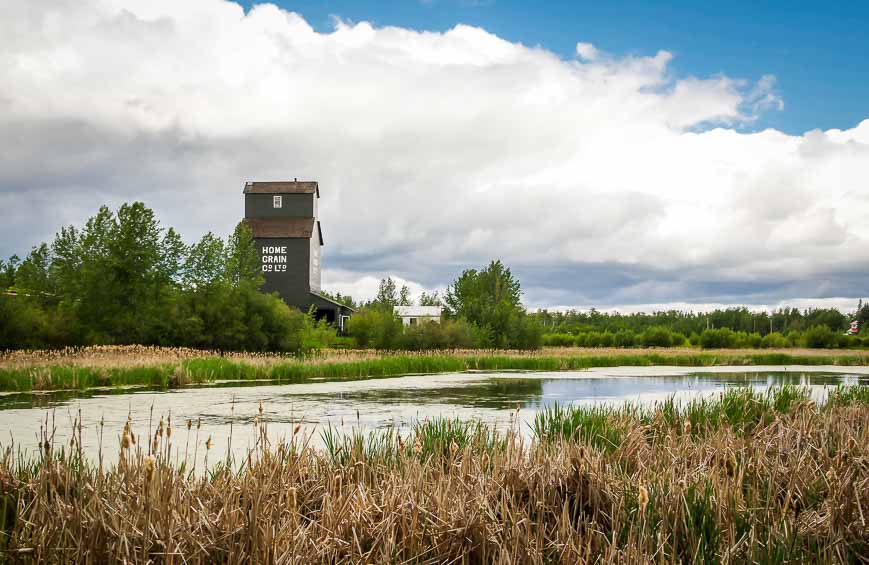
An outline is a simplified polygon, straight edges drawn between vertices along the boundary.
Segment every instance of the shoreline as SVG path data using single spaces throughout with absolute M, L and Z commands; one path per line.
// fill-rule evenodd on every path
M 463 350 L 435 352 L 378 352 L 354 350 L 327 351 L 303 360 L 286 356 L 249 354 L 219 354 L 215 352 L 134 347 L 90 348 L 60 352 L 10 352 L 0 357 L 0 392 L 52 391 L 131 386 L 150 386 L 173 388 L 224 381 L 293 383 L 361 380 L 365 379 L 451 373 L 512 371 L 561 372 L 598 368 L 635 367 L 709 368 L 722 367 L 803 367 L 816 372 L 824 368 L 869 367 L 869 350 L 699 350 L 691 348 L 643 349 L 602 349 L 548 348 L 532 352 Z
M 133 422 L 122 429 L 123 441 L 100 443 L 100 450 L 119 450 L 117 465 L 84 458 L 81 432 L 59 446 L 44 434 L 40 441 L 55 448 L 22 459 L 9 449 L 0 452 L 0 482 L 5 509 L 3 551 L 28 555 L 36 561 L 59 561 L 160 559 L 167 550 L 190 562 L 224 561 L 240 549 L 266 562 L 278 552 L 300 562 L 451 561 L 465 554 L 498 556 L 505 561 L 656 561 L 720 561 L 723 555 L 750 562 L 849 562 L 865 555 L 864 516 L 869 488 L 868 467 L 852 464 L 864 457 L 869 400 L 864 387 L 840 389 L 822 406 L 811 402 L 803 388 L 785 387 L 763 393 L 736 389 L 715 400 L 699 399 L 681 408 L 667 402 L 645 409 L 594 407 L 553 407 L 538 414 L 530 440 L 511 427 L 502 433 L 474 421 L 441 418 L 420 422 L 404 436 L 392 430 L 327 435 L 323 449 L 312 449 L 301 436 L 274 445 L 266 440 L 266 423 L 252 422 L 261 435 L 245 457 L 234 459 L 196 438 L 193 447 L 159 423 L 156 433 Z M 203 472 L 188 464 L 188 454 L 205 456 Z M 172 444 L 184 445 L 183 461 L 172 451 Z M 751 534 L 759 543 L 744 543 Z

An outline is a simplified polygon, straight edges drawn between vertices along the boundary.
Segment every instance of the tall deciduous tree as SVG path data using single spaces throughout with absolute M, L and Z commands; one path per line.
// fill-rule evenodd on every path
M 27 293 L 33 295 L 50 294 L 52 290 L 49 277 L 49 270 L 51 262 L 50 251 L 47 245 L 44 243 L 39 246 L 33 248 L 17 270 L 16 277 L 16 282 L 17 286 Z
M 424 290 L 421 294 L 419 301 L 420 306 L 442 306 L 443 304 L 438 292 L 436 291 L 431 294 L 427 294 Z
M 382 279 L 379 286 L 377 295 L 374 301 L 375 304 L 385 309 L 392 310 L 393 307 L 398 304 L 399 299 L 395 282 L 390 276 L 385 279 Z
M 250 228 L 245 222 L 240 222 L 236 227 L 228 242 L 227 249 L 226 270 L 230 284 L 237 287 L 242 284 L 250 284 L 258 288 L 265 282 L 260 269 L 260 258 L 256 249 Z
M 402 285 L 399 295 L 398 301 L 398 305 L 403 306 L 410 306 L 411 304 L 410 291 L 407 285 Z
M 226 256 L 224 242 L 209 231 L 195 244 L 189 250 L 184 269 L 184 278 L 185 286 L 190 289 L 201 289 L 209 287 L 224 280 L 226 272 Z
M 527 317 L 521 303 L 521 286 L 509 269 L 499 261 L 492 261 L 485 270 L 479 271 L 473 269 L 465 270 L 448 289 L 445 300 L 449 314 L 470 321 L 491 334 L 492 344 L 498 347 L 535 347 L 539 344 L 541 329 L 537 323 Z

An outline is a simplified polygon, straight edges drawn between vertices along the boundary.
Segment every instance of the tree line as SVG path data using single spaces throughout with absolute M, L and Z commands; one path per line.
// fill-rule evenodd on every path
M 192 245 L 185 244 L 177 230 L 162 227 L 151 209 L 140 202 L 123 205 L 115 212 L 104 206 L 80 228 L 69 226 L 62 228 L 51 243 L 37 246 L 22 260 L 15 256 L 0 262 L 0 334 L 0 348 L 54 347 L 97 344 L 139 344 L 233 350 L 297 351 L 329 339 L 330 331 L 304 314 L 287 306 L 279 298 L 258 291 L 263 282 L 258 257 L 249 228 L 241 222 L 226 240 L 209 232 Z
M 836 348 L 869 346 L 869 334 L 845 335 L 851 321 L 856 320 L 861 330 L 869 320 L 869 305 L 860 300 L 853 312 L 845 314 L 835 309 L 810 309 L 782 308 L 772 312 L 753 312 L 744 307 L 721 309 L 706 313 L 675 311 L 625 314 L 619 313 L 603 313 L 593 309 L 587 312 L 574 311 L 560 312 L 539 311 L 532 315 L 547 329 L 543 339 L 544 345 L 559 346 L 604 347 L 696 346 L 703 348 L 778 348 L 791 347 Z
M 494 260 L 484 269 L 467 269 L 449 286 L 443 298 L 436 292 L 430 294 L 423 292 L 418 301 L 420 306 L 443 306 L 443 318 L 440 322 L 405 326 L 394 312 L 395 306 L 411 306 L 410 291 L 406 285 L 398 289 L 396 284 L 390 277 L 381 281 L 376 298 L 362 305 L 349 321 L 348 330 L 358 346 L 397 350 L 401 349 L 412 350 L 459 348 L 499 348 L 532 349 L 540 348 L 544 327 L 528 315 L 521 302 L 521 284 L 501 261 Z
M 521 284 L 501 261 L 491 261 L 484 269 L 465 269 L 441 296 L 436 292 L 418 297 L 419 305 L 444 307 L 441 323 L 404 326 L 393 310 L 396 305 L 412 305 L 410 289 L 388 277 L 382 280 L 375 299 L 361 303 L 337 293 L 326 295 L 358 310 L 348 323 L 349 338 L 338 338 L 334 327 L 286 305 L 276 294 L 263 293 L 259 257 L 249 229 L 241 222 L 226 240 L 209 233 L 189 246 L 175 229 L 162 227 L 151 209 L 137 201 L 113 211 L 104 206 L 80 228 L 64 226 L 51 242 L 34 247 L 23 260 L 16 256 L 0 263 L 0 349 L 100 344 L 140 344 L 232 350 L 295 352 L 334 345 L 413 350 L 447 348 L 538 348 L 542 345 L 604 347 L 662 346 L 735 347 L 843 347 L 869 345 L 869 339 L 842 335 L 853 318 L 862 326 L 869 321 L 869 304 L 860 303 L 849 316 L 834 309 L 783 308 L 770 313 L 732 307 L 707 313 L 673 311 L 631 314 L 605 313 L 597 311 L 527 312 L 521 303 Z

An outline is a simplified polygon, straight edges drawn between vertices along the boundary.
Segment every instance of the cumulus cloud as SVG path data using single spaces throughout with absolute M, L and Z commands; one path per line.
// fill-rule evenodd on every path
M 584 42 L 578 42 L 576 45 L 576 52 L 579 57 L 588 61 L 593 61 L 598 58 L 599 53 L 597 48 L 593 44 Z
M 235 3 L 218 0 L 51 0 L 13 4 L 0 22 L 0 180 L 0 254 L 18 253 L 51 236 L 61 223 L 79 222 L 102 204 L 142 199 L 190 239 L 210 230 L 227 234 L 243 212 L 241 192 L 244 181 L 300 178 L 320 180 L 328 286 L 365 297 L 372 279 L 389 273 L 429 289 L 444 287 L 462 268 L 500 257 L 522 277 L 528 303 L 535 306 L 724 301 L 771 303 L 790 298 L 868 295 L 869 119 L 848 130 L 813 131 L 797 137 L 773 130 L 744 132 L 761 112 L 777 111 L 783 104 L 771 76 L 754 83 L 727 76 L 674 78 L 671 53 L 663 50 L 648 56 L 600 56 L 593 44 L 577 43 L 578 59 L 565 60 L 545 50 L 510 42 L 479 28 L 460 25 L 442 33 L 340 21 L 327 33 L 316 32 L 301 16 L 264 3 L 246 12 Z

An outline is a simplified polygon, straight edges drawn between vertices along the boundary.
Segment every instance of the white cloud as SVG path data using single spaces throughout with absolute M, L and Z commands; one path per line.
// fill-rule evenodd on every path
M 774 298 L 866 294 L 869 253 L 869 119 L 849 130 L 812 131 L 798 137 L 771 130 L 743 134 L 759 113 L 782 107 L 773 76 L 752 84 L 727 76 L 673 78 L 670 52 L 650 56 L 600 57 L 592 44 L 577 44 L 578 60 L 564 60 L 547 51 L 511 42 L 464 24 L 442 33 L 337 21 L 333 32 L 317 33 L 302 17 L 270 5 L 257 5 L 246 14 L 238 4 L 216 0 L 56 0 L 11 5 L 0 22 L 0 159 L 0 253 L 20 252 L 53 234 L 60 222 L 80 222 L 101 204 L 141 198 L 191 239 L 209 229 L 227 234 L 243 212 L 241 191 L 244 181 L 298 177 L 320 180 L 326 267 L 358 281 L 391 273 L 433 289 L 445 286 L 461 268 L 499 257 L 532 280 L 527 286 L 529 303 L 580 304 L 586 297 L 603 303 L 738 299 L 740 293 Z M 598 265 L 609 274 L 588 279 Z
M 576 52 L 579 57 L 588 61 L 593 61 L 598 58 L 599 54 L 598 50 L 593 44 L 584 42 L 578 42 L 576 45 Z

